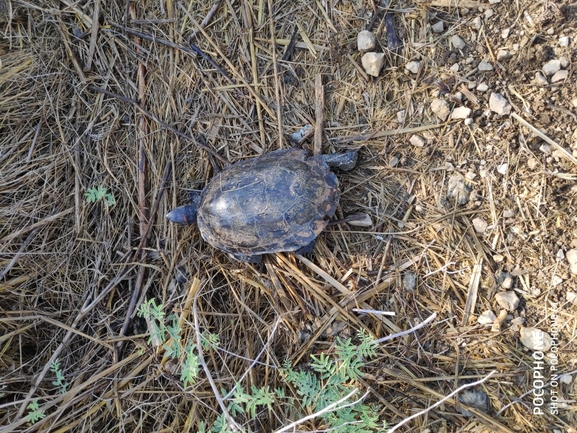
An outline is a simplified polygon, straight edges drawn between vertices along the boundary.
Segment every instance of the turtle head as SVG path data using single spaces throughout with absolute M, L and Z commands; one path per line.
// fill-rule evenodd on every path
M 166 216 L 167 219 L 176 224 L 181 224 L 186 225 L 195 224 L 197 221 L 197 203 L 186 205 L 178 207 L 170 211 Z
M 200 204 L 202 191 L 190 191 L 189 196 L 190 204 L 178 207 L 170 211 L 166 216 L 168 220 L 176 224 L 188 225 L 197 223 L 197 215 L 198 207 Z

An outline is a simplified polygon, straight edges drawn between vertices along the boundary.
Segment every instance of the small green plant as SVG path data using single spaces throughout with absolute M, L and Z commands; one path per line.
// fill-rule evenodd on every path
M 107 205 L 111 206 L 115 204 L 115 199 L 112 193 L 108 193 L 106 188 L 101 186 L 95 187 L 97 188 L 91 187 L 93 188 L 88 189 L 85 195 L 87 202 L 92 203 L 102 200 L 104 200 Z
M 55 360 L 52 364 L 50 368 L 50 369 L 56 376 L 56 380 L 51 383 L 54 385 L 60 387 L 60 392 L 64 394 L 67 390 L 68 385 L 70 384 L 64 381 L 64 376 L 61 370 L 59 360 Z
M 44 418 L 45 416 L 45 412 L 39 408 L 37 399 L 36 399 L 32 401 L 31 402 L 27 407 L 29 411 L 28 415 L 26 417 L 26 421 L 33 424 L 37 422 L 39 420 Z
M 364 332 L 359 332 L 360 345 L 352 344 L 351 339 L 343 340 L 338 339 L 333 356 L 322 353 L 317 356 L 311 355 L 311 370 L 296 371 L 292 366 L 287 361 L 281 371 L 287 381 L 295 386 L 297 393 L 301 398 L 300 405 L 314 412 L 319 412 L 348 395 L 355 389 L 354 382 L 363 376 L 361 370 L 369 358 L 376 355 L 378 345 L 372 337 Z M 383 425 L 378 422 L 378 414 L 376 408 L 359 401 L 351 405 L 347 403 L 332 411 L 328 411 L 320 415 L 320 419 L 324 421 L 331 432 L 344 433 L 370 433 L 376 431 L 382 431 Z
M 181 337 L 181 329 L 179 325 L 179 319 L 176 315 L 172 314 L 165 318 L 164 305 L 157 305 L 155 299 L 151 299 L 146 302 L 142 303 L 138 311 L 138 316 L 146 318 L 149 326 L 150 335 L 147 345 L 154 341 L 165 350 L 165 354 L 172 359 L 180 359 L 184 357 L 182 363 L 180 380 L 182 381 L 185 388 L 191 384 L 195 383 L 200 371 L 199 360 L 195 344 L 184 342 Z M 218 335 L 207 333 L 202 335 L 202 344 L 204 348 L 216 347 L 219 343 Z

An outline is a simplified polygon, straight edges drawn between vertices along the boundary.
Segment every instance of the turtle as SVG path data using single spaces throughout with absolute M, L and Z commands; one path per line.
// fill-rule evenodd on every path
M 209 244 L 243 262 L 260 263 L 263 254 L 282 252 L 296 252 L 302 254 L 312 252 L 316 238 L 325 228 L 336 210 L 340 197 L 339 183 L 331 168 L 349 171 L 357 164 L 358 150 L 340 153 L 309 156 L 304 149 L 290 148 L 270 152 L 232 164 L 216 174 L 202 191 L 191 193 L 191 203 L 174 209 L 166 215 L 167 219 L 176 224 L 197 224 L 202 237 Z

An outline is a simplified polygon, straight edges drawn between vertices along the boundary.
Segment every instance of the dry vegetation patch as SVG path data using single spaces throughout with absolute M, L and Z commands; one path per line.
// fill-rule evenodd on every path
M 362 398 L 363 416 L 392 426 L 450 396 L 441 404 L 408 421 L 400 431 L 474 432 L 575 432 L 577 395 L 576 316 L 577 269 L 570 269 L 571 250 L 577 249 L 577 134 L 575 116 L 577 93 L 574 77 L 576 8 L 570 1 L 460 1 L 391 1 L 391 9 L 403 47 L 398 53 L 387 48 L 385 8 L 373 1 L 187 2 L 41 1 L 0 0 L 0 431 L 206 431 L 223 420 L 247 432 L 276 431 L 294 422 L 293 431 L 324 431 L 331 425 L 330 417 L 313 416 L 315 399 L 303 405 L 303 390 L 290 377 L 314 381 L 314 371 L 326 374 L 318 399 L 350 394 L 349 402 Z M 313 255 L 274 254 L 259 264 L 241 264 L 204 242 L 195 227 L 174 227 L 164 217 L 168 210 L 187 201 L 189 190 L 203 188 L 218 167 L 276 149 L 299 145 L 313 151 L 315 135 L 325 154 L 361 148 L 358 168 L 338 175 L 343 195 L 336 216 L 369 215 L 371 227 L 332 224 L 319 236 Z M 386 59 L 378 79 L 365 74 L 356 45 L 357 33 L 371 28 Z M 525 327 L 544 330 L 553 336 L 553 347 L 543 357 L 520 342 Z M 452 110 L 464 106 L 467 119 L 439 119 L 430 105 L 439 98 Z M 514 114 L 501 116 L 488 109 L 491 93 L 503 94 Z M 546 62 L 563 59 L 564 80 L 538 75 Z M 520 302 L 507 312 L 497 301 L 496 294 L 513 291 Z M 489 309 L 498 316 L 492 324 L 480 325 L 476 319 Z M 324 123 L 318 116 L 319 75 L 324 93 Z M 296 144 L 290 138 L 308 124 L 312 132 Z M 341 376 L 331 366 L 343 367 L 345 358 L 356 368 Z M 398 333 L 402 335 L 379 343 L 373 354 L 369 336 L 379 339 Z M 542 388 L 536 372 L 543 373 L 544 405 L 535 399 Z M 343 388 L 330 395 L 329 378 Z

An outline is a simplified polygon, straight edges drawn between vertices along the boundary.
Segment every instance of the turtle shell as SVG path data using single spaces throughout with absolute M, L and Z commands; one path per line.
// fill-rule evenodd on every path
M 340 196 L 337 179 L 326 163 L 316 157 L 307 158 L 306 151 L 299 149 L 289 149 L 276 151 L 231 165 L 217 174 L 203 190 L 198 208 L 197 221 L 202 237 L 214 247 L 242 258 L 283 251 L 295 251 L 312 243 L 328 224 L 328 219 L 334 215 Z

